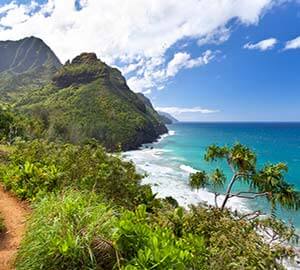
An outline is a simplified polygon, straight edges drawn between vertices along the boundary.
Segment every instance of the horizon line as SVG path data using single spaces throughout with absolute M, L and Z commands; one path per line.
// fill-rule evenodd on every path
M 289 123 L 300 124 L 300 120 L 298 121 L 270 121 L 266 120 L 260 121 L 196 121 L 182 121 L 178 120 L 178 122 L 171 124 L 186 123 Z

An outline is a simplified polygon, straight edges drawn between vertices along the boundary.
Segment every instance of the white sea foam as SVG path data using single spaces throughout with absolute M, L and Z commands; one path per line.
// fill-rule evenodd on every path
M 171 196 L 177 200 L 179 204 L 185 207 L 192 204 L 197 204 L 200 202 L 205 202 L 210 205 L 214 205 L 215 201 L 215 197 L 213 193 L 205 189 L 201 189 L 198 191 L 191 190 L 188 184 L 188 178 L 191 173 L 196 172 L 195 168 L 190 167 L 175 159 L 171 159 L 165 156 L 166 150 L 158 149 L 144 148 L 146 149 L 126 152 L 123 154 L 125 159 L 133 161 L 136 165 L 139 172 L 148 174 L 143 180 L 141 184 L 150 184 L 154 193 L 157 193 L 157 196 L 162 198 L 164 197 Z M 228 206 L 233 210 L 244 212 L 248 210 L 245 199 L 233 198 L 229 201 Z M 223 197 L 221 194 L 218 198 L 218 204 L 221 204 Z
M 171 130 L 167 133 L 171 136 L 172 136 L 176 134 L 176 132 L 172 130 Z
M 180 169 L 186 172 L 191 174 L 194 173 L 198 172 L 199 171 L 195 169 L 190 166 L 182 164 L 181 166 L 180 164 Z
M 169 132 L 161 135 L 160 136 L 156 143 L 153 144 L 155 144 L 159 143 L 164 139 L 167 137 L 172 136 L 173 136 L 177 133 L 175 131 L 171 130 L 169 131 L 167 131 Z

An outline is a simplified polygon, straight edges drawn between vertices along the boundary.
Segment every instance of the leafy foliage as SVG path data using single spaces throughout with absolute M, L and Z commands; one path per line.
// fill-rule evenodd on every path
M 214 145 L 209 146 L 204 157 L 206 161 L 215 161 L 219 159 L 224 159 L 232 170 L 233 176 L 229 182 L 225 193 L 225 197 L 220 209 L 224 209 L 228 200 L 233 197 L 237 197 L 249 199 L 254 199 L 260 196 L 265 196 L 271 203 L 273 209 L 279 204 L 288 209 L 297 210 L 300 206 L 300 193 L 294 189 L 294 187 L 284 180 L 284 173 L 287 172 L 287 166 L 282 163 L 265 165 L 262 169 L 257 169 L 256 162 L 256 157 L 255 153 L 245 146 L 237 142 L 233 147 L 221 147 Z M 226 178 L 222 170 L 217 168 L 210 177 L 204 172 L 198 172 L 190 176 L 190 184 L 192 188 L 196 188 L 205 187 L 211 185 L 214 187 L 225 186 Z M 233 193 L 232 188 L 237 181 L 241 181 L 249 184 L 250 190 Z
M 287 256 L 293 256 L 292 249 L 278 244 L 274 245 L 274 241 L 280 239 L 274 237 L 272 241 L 265 241 L 258 232 L 273 231 L 275 236 L 281 235 L 281 239 L 289 240 L 294 237 L 294 231 L 282 222 L 274 219 L 254 220 L 246 220 L 227 211 L 222 211 L 218 208 L 202 206 L 193 206 L 189 211 L 185 211 L 181 208 L 162 208 L 151 214 L 146 212 L 146 206 L 138 206 L 135 212 L 127 211 L 122 215 L 117 225 L 117 230 L 114 236 L 116 247 L 121 255 L 121 265 L 126 269 L 212 269 L 216 270 L 231 269 L 284 269 L 280 261 Z
M 205 172 L 206 171 L 200 171 L 195 173 L 190 176 L 190 186 L 195 189 L 203 188 L 208 185 L 209 181 L 209 178 Z
M 9 144 L 13 143 L 16 139 L 20 137 L 24 139 L 30 139 L 38 137 L 41 135 L 41 125 L 38 121 L 34 121 L 32 118 L 26 117 L 20 113 L 13 107 L 7 104 L 0 103 L 0 142 L 5 144 Z
M 170 227 L 162 227 L 152 221 L 152 223 L 146 211 L 146 205 L 140 205 L 135 212 L 125 212 L 121 218 L 117 226 L 117 230 L 114 236 L 117 248 L 122 254 L 124 269 L 162 269 L 205 269 L 203 263 L 205 260 L 205 255 L 206 251 L 202 237 L 190 234 L 187 234 L 183 237 L 179 237 L 175 235 Z
M 12 142 L 13 139 L 18 136 L 22 136 L 24 133 L 24 126 L 23 126 L 21 121 L 21 117 L 18 117 L 18 115 L 12 112 L 10 106 L 2 104 L 0 104 L 0 140 Z
M 294 229 L 274 218 L 264 219 L 246 219 L 240 214 L 235 215 L 225 209 L 204 206 L 192 207 L 189 212 L 180 208 L 174 199 L 157 200 L 149 187 L 140 185 L 141 176 L 136 172 L 132 163 L 124 162 L 116 155 L 108 154 L 94 142 L 87 145 L 80 146 L 52 143 L 45 141 L 35 140 L 31 142 L 18 142 L 11 148 L 8 159 L 1 169 L 1 176 L 7 189 L 11 190 L 21 197 L 33 201 L 33 214 L 29 221 L 28 228 L 16 261 L 17 269 L 116 269 L 212 269 L 216 270 L 231 269 L 282 269 L 281 259 L 293 255 L 292 250 L 280 244 L 294 239 Z M 221 171 L 215 170 L 211 179 L 202 171 L 197 174 L 195 185 L 214 181 L 216 186 L 224 183 L 224 176 Z M 261 234 L 269 236 L 264 240 Z M 200 177 L 204 181 L 198 182 Z M 116 205 L 112 209 L 109 205 Z M 278 166 L 279 173 L 282 167 Z
M 256 189 L 260 192 L 268 192 L 269 196 L 268 197 L 273 207 L 276 207 L 276 203 L 278 203 L 285 208 L 294 210 L 298 210 L 300 206 L 300 193 L 294 190 L 293 186 L 284 181 L 284 174 L 288 169 L 286 164 L 282 163 L 279 163 L 274 165 L 272 164 L 267 165 L 262 169 L 255 175 L 254 175 L 252 183 L 252 187 Z
M 258 235 L 257 230 L 261 221 L 257 220 L 253 221 L 249 221 L 233 217 L 231 213 L 227 211 L 221 211 L 220 209 L 211 207 L 192 207 L 191 211 L 186 214 L 184 224 L 184 233 L 192 233 L 195 235 L 201 235 L 204 239 L 206 248 L 209 251 L 207 265 L 207 269 L 228 269 L 232 270 L 247 269 L 284 269 L 280 262 L 283 257 L 293 254 L 290 249 L 279 246 L 273 246 L 264 241 L 260 235 Z
M 59 191 L 66 187 L 73 187 L 82 190 L 94 191 L 103 194 L 104 197 L 126 207 L 132 207 L 137 204 L 144 196 L 143 194 L 149 193 L 149 186 L 140 186 L 141 175 L 137 174 L 132 163 L 122 161 L 119 157 L 107 154 L 104 149 L 96 144 L 80 146 L 65 144 L 48 143 L 47 141 L 35 140 L 31 142 L 20 142 L 15 145 L 16 149 L 9 157 L 9 163 L 1 167 L 1 177 L 4 184 L 7 189 L 11 190 L 21 198 L 26 199 L 35 200 L 37 196 L 43 196 L 49 192 Z M 136 196 L 140 193 L 140 197 Z

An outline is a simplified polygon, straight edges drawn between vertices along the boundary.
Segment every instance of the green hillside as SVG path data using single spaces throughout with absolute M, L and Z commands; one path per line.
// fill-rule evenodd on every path
M 16 41 L 0 41 L 0 55 L 1 59 L 0 64 L 0 100 L 9 101 L 13 100 L 29 90 L 40 87 L 48 83 L 52 76 L 61 65 L 60 61 L 49 47 L 40 39 L 33 37 L 29 37 Z
M 107 149 L 114 150 L 119 144 L 123 150 L 133 149 L 144 143 L 152 142 L 160 135 L 168 131 L 167 130 L 156 111 L 138 95 L 131 91 L 127 85 L 125 79 L 119 70 L 110 67 L 98 59 L 94 53 L 84 53 L 64 65 L 52 78 L 52 82 L 40 89 L 34 91 L 24 97 L 17 105 L 21 111 L 25 112 L 42 122 L 45 130 L 44 135 L 48 138 L 54 140 L 58 139 L 74 143 L 81 143 L 91 139 L 95 139 L 104 145 Z

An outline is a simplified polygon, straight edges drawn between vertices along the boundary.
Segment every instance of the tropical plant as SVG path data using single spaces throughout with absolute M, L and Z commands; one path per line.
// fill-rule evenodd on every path
M 190 186 L 195 189 L 209 186 L 216 187 L 224 187 L 227 182 L 228 184 L 224 195 L 224 199 L 220 207 L 222 211 L 224 210 L 229 199 L 235 197 L 247 199 L 254 199 L 260 197 L 265 197 L 271 204 L 273 210 L 276 206 L 278 204 L 288 209 L 297 210 L 300 205 L 300 196 L 298 191 L 284 179 L 284 174 L 288 171 L 287 165 L 283 163 L 273 164 L 266 164 L 263 168 L 259 169 L 257 167 L 255 153 L 247 147 L 237 142 L 233 147 L 222 147 L 215 145 L 208 146 L 204 159 L 209 162 L 219 160 L 225 160 L 230 168 L 232 173 L 232 178 L 228 181 L 223 171 L 218 168 L 210 175 L 209 175 L 204 171 L 197 172 L 190 177 Z M 249 190 L 237 192 L 233 192 L 233 187 L 238 182 L 243 182 L 249 185 Z M 217 198 L 220 194 L 215 191 L 216 205 L 218 207 Z
M 104 148 L 96 144 L 91 144 L 80 146 L 65 144 L 50 143 L 42 140 L 36 140 L 29 142 L 15 142 L 14 149 L 10 154 L 6 163 L 1 165 L 0 178 L 6 188 L 12 191 L 23 199 L 35 200 L 37 196 L 43 196 L 49 192 L 54 192 L 62 190 L 71 186 L 76 189 L 94 191 L 102 195 L 108 200 L 112 201 L 116 204 L 124 206 L 128 208 L 133 208 L 140 203 L 145 203 L 146 201 L 150 208 L 155 206 L 155 199 L 149 186 L 140 185 L 142 176 L 136 172 L 135 167 L 131 162 L 122 161 L 118 155 L 112 155 L 105 152 Z M 154 205 L 150 206 L 152 200 Z
M 205 269 L 205 257 L 207 252 L 204 244 L 203 237 L 191 234 L 185 234 L 180 237 L 176 236 L 171 227 L 162 227 L 151 219 L 151 214 L 146 213 L 146 205 L 140 205 L 135 212 L 127 211 L 122 215 L 117 225 L 117 229 L 114 238 L 116 242 L 116 247 L 121 255 L 121 263 L 126 270 L 135 269 L 143 269 L 147 270 L 154 269 L 160 270 L 169 269 L 176 269 L 180 270 L 189 269 Z
M 222 210 L 220 208 L 212 207 L 194 206 L 184 215 L 183 230 L 184 234 L 192 233 L 194 237 L 200 235 L 203 237 L 206 249 L 208 250 L 206 265 L 206 269 L 223 270 L 258 269 L 258 270 L 273 269 L 285 269 L 282 265 L 282 260 L 294 254 L 293 249 L 285 245 L 281 245 L 281 241 L 274 245 L 274 242 L 267 241 L 259 234 L 265 231 L 272 232 L 275 228 L 272 223 L 265 220 L 247 220 L 233 216 L 231 212 L 226 209 Z M 294 236 L 292 230 L 279 221 L 277 221 L 277 228 L 280 227 L 281 229 L 277 229 L 278 235 L 284 236 L 285 240 L 289 240 Z
M 282 241 L 290 241 L 294 236 L 294 230 L 275 219 L 244 219 L 242 214 L 234 215 L 226 209 L 202 206 L 192 207 L 190 212 L 180 208 L 175 200 L 171 198 L 160 200 L 156 199 L 149 186 L 140 186 L 141 176 L 136 173 L 133 164 L 123 161 L 116 155 L 107 154 L 95 141 L 83 146 L 52 143 L 40 140 L 35 140 L 30 142 L 17 142 L 10 148 L 8 156 L 1 169 L 1 177 L 6 187 L 21 197 L 32 201 L 33 213 L 29 221 L 27 231 L 16 261 L 17 269 L 114 269 L 177 269 L 223 269 L 266 269 L 270 266 L 274 269 L 282 269 L 281 259 L 293 255 L 291 250 L 282 246 Z M 200 177 L 208 183 L 214 179 L 214 186 L 221 186 L 225 179 L 221 170 L 216 170 L 210 178 L 203 172 Z M 262 240 L 261 233 L 270 233 L 267 241 Z M 195 187 L 199 187 L 199 178 L 193 176 Z M 251 168 L 246 163 L 243 168 Z M 261 171 L 254 171 L 255 176 Z
M 21 270 L 26 270 L 30 269 L 35 270 L 41 269 L 66 270 L 98 269 L 103 270 L 108 269 L 112 269 L 116 261 L 116 255 L 113 244 L 110 240 L 113 232 L 116 221 L 115 210 L 108 205 L 103 203 L 103 199 L 99 196 L 92 192 L 80 192 L 73 190 L 69 190 L 60 195 L 50 194 L 38 203 L 33 206 L 34 210 L 32 215 L 29 220 L 26 233 L 17 256 L 16 265 L 16 269 Z

